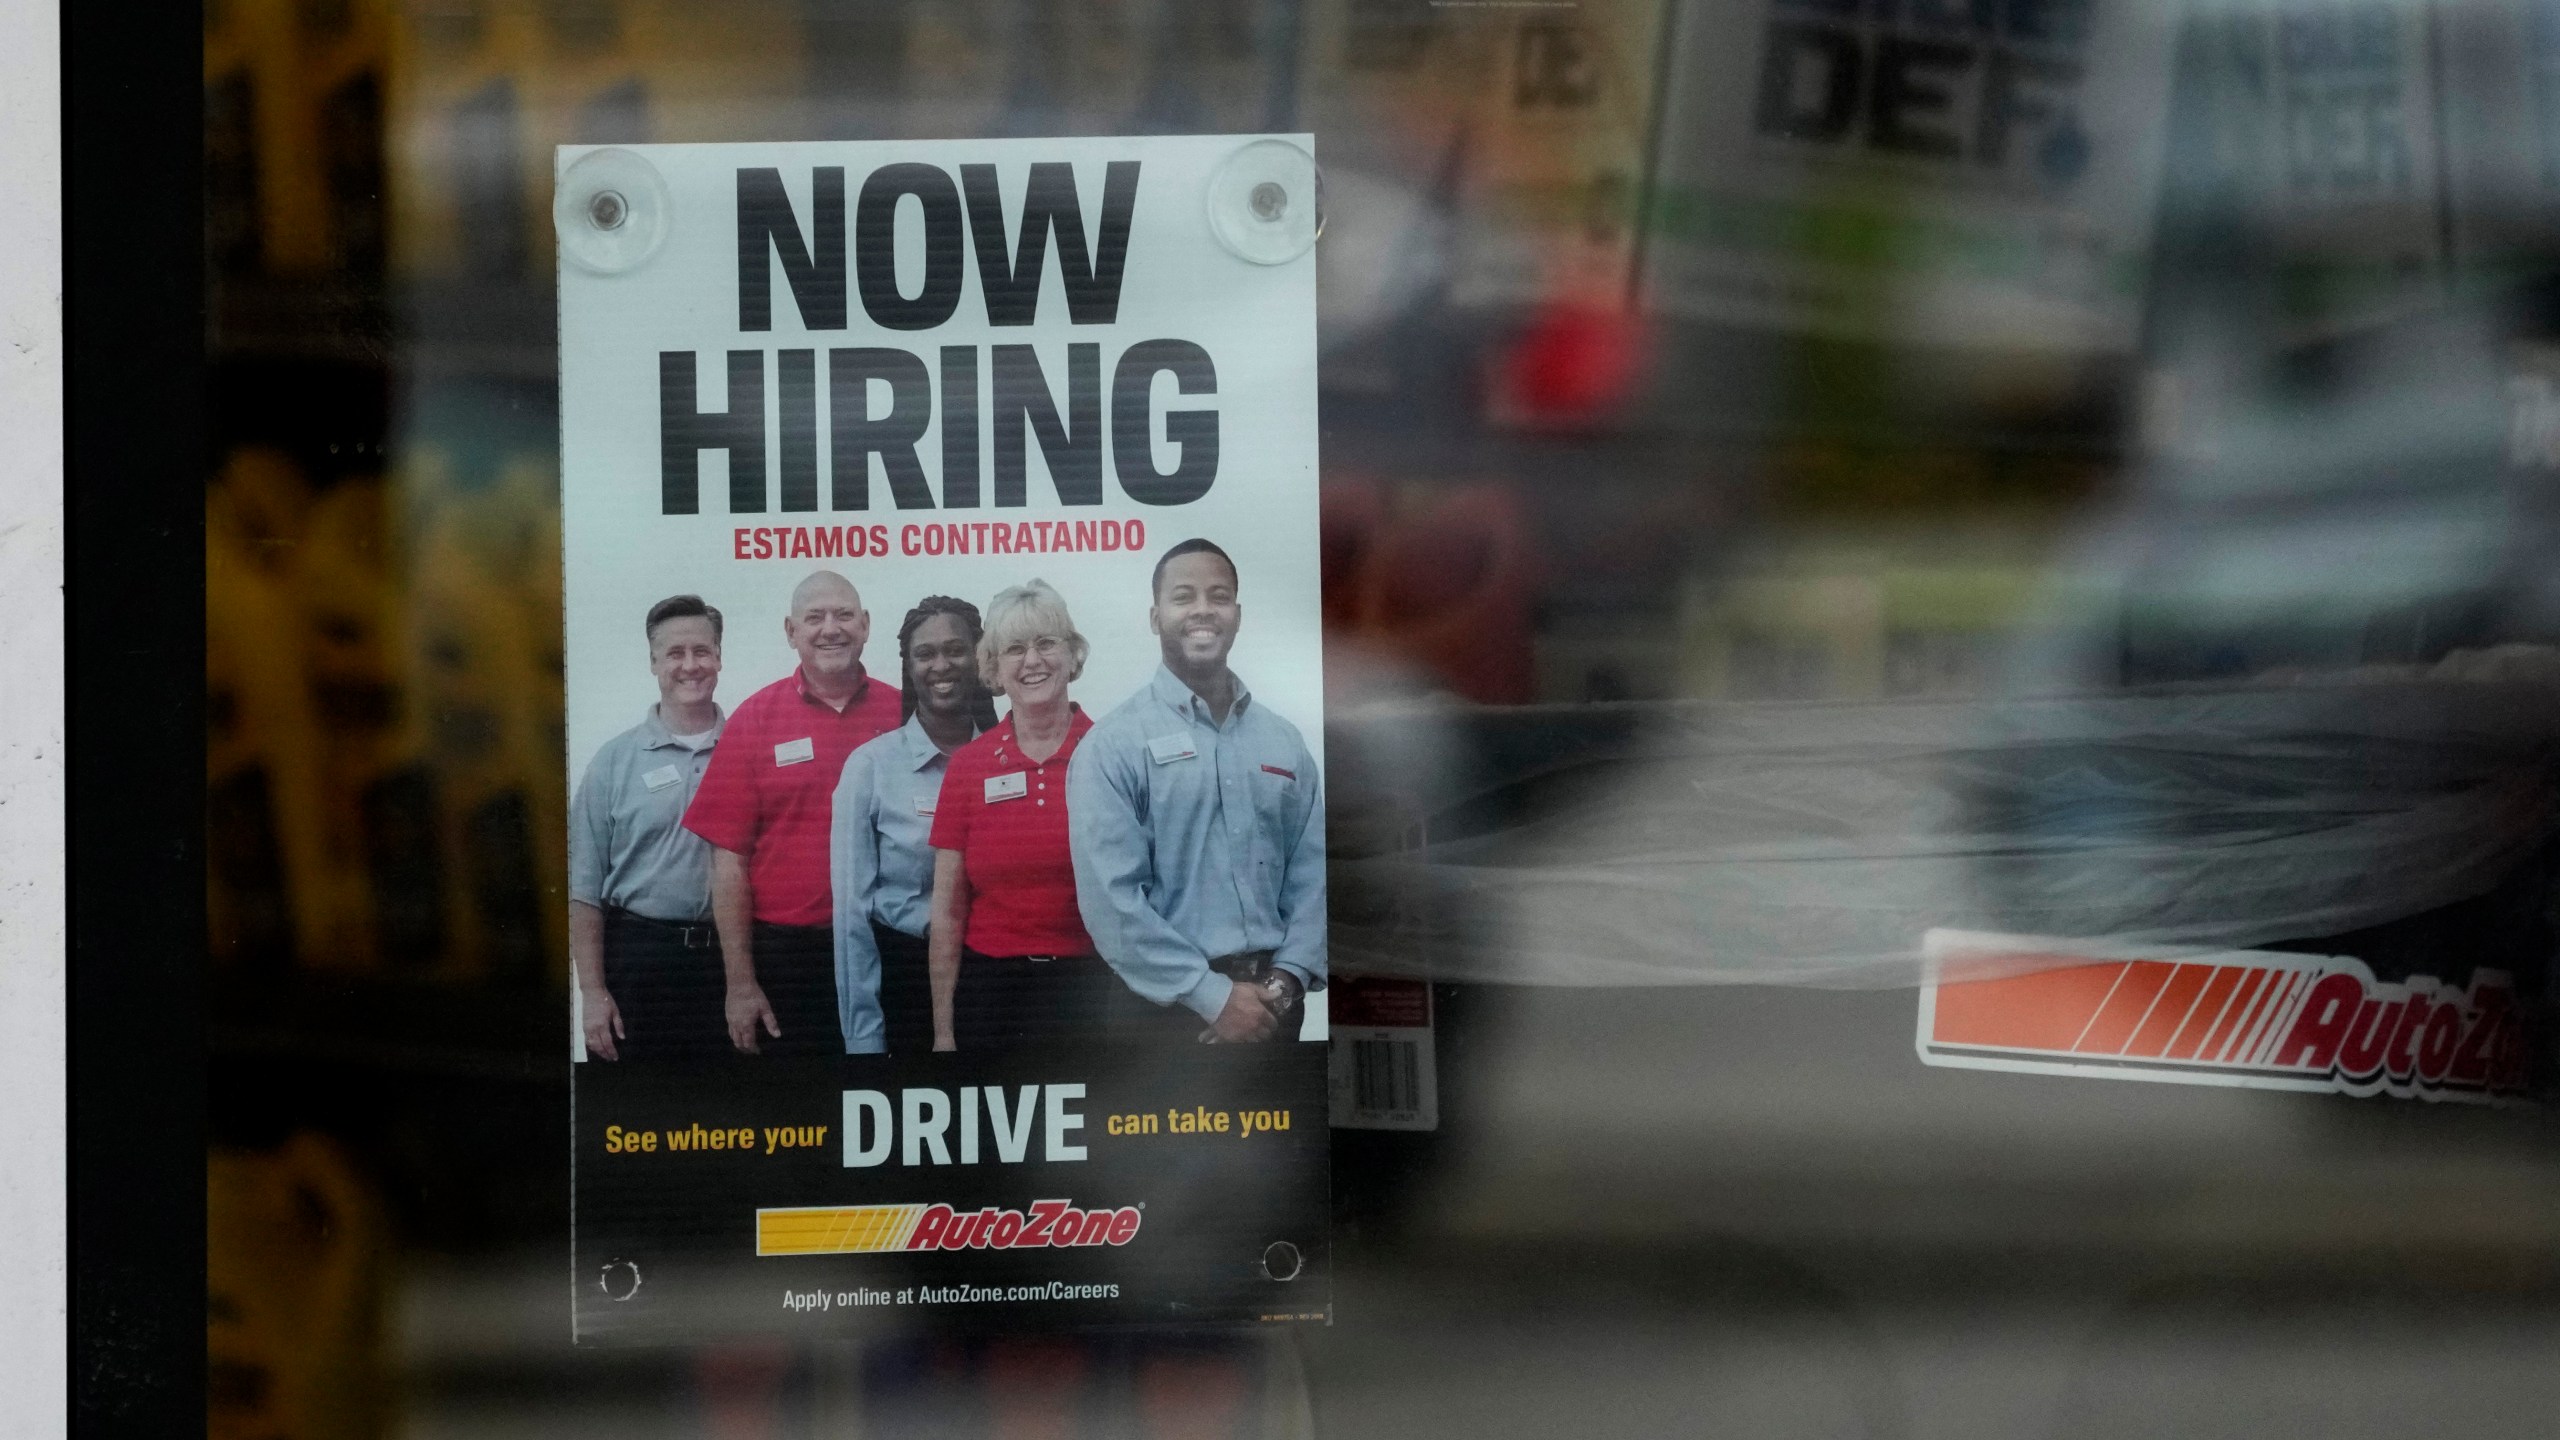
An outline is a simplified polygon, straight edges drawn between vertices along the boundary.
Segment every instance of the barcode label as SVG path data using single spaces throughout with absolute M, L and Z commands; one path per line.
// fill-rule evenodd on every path
M 1335 1127 L 1426 1131 L 1437 1129 L 1436 1079 L 1428 987 L 1420 982 L 1363 979 L 1336 982 L 1337 995 L 1331 1041 L 1331 1122 Z M 1395 1020 L 1393 1024 L 1345 1024 L 1343 1015 L 1356 1020 Z
M 1405 1119 L 1419 1113 L 1420 1096 L 1418 1044 L 1410 1040 L 1362 1039 L 1351 1041 L 1355 1107 L 1360 1112 Z

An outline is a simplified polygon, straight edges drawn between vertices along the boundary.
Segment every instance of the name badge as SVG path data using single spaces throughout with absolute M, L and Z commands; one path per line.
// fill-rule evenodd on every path
M 935 815 L 936 797 L 918 796 L 913 802 L 915 811 L 918 815 L 929 817 Z
M 782 767 L 812 761 L 814 757 L 813 737 L 803 737 L 775 745 L 774 756 L 776 767 Z
M 1155 763 L 1161 765 L 1195 757 L 1198 751 L 1187 736 L 1177 734 L 1153 738 L 1149 742 L 1149 751 Z
M 645 773 L 641 778 L 647 789 L 652 792 L 661 791 L 678 783 L 681 778 L 680 772 L 675 765 L 666 765 Z
M 1017 772 L 991 777 L 984 782 L 984 803 L 992 803 L 1024 797 L 1028 792 L 1027 772 Z

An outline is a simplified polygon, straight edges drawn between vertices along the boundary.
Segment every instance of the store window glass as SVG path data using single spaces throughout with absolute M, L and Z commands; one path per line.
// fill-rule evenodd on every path
M 2560 1396 L 2560 1155 L 2547 1119 L 2560 874 L 2560 8 L 2544 0 L 1023 0 L 219 0 L 204 7 L 203 162 L 211 460 L 206 480 L 209 1432 L 233 1437 L 503 1434 L 1353 1435 L 1715 1432 L 1836 1436 L 2546 1434 Z M 570 1343 L 571 956 L 556 146 L 1311 134 L 1324 188 L 1314 300 L 1334 1046 L 1331 1325 L 608 1348 Z

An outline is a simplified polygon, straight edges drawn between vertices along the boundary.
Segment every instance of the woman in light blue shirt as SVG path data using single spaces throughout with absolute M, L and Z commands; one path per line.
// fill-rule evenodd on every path
M 931 595 L 908 612 L 898 631 L 905 724 L 858 747 L 847 760 L 832 801 L 830 858 L 839 1017 L 847 1053 L 909 1053 L 930 1050 L 932 1037 L 926 945 L 934 860 L 927 839 L 950 755 L 996 722 L 991 698 L 980 679 L 976 653 L 983 628 L 978 610 L 963 600 Z

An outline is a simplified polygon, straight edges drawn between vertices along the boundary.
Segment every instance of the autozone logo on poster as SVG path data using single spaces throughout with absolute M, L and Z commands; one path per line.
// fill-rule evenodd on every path
M 1928 1065 L 2196 1084 L 2479 1101 L 2516 1094 L 2524 1087 L 2525 1046 L 2511 981 L 2504 972 L 2479 968 L 2464 987 L 2421 975 L 2396 984 L 2377 980 L 2361 959 L 2252 951 L 2190 955 L 2077 942 L 1935 930 L 1923 942 L 1929 973 L 1922 990 L 1917 1035 L 1919 1058 Z
M 1032 1201 L 1027 1210 L 989 1207 L 961 1212 L 947 1203 L 771 1208 L 757 1210 L 757 1254 L 768 1256 L 940 1250 L 1055 1248 L 1130 1244 L 1141 1228 L 1144 1210 L 1139 1206 L 1080 1209 L 1064 1198 Z

